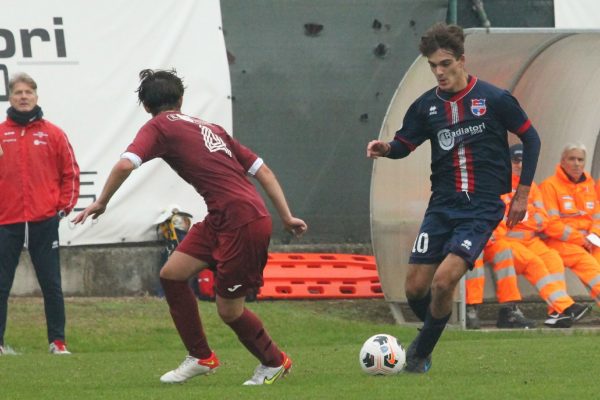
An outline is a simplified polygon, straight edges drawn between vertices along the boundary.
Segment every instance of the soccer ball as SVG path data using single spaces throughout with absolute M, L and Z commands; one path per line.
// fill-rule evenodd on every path
M 364 342 L 359 354 L 359 362 L 362 370 L 368 374 L 375 375 L 392 375 L 401 372 L 404 367 L 406 358 L 405 350 L 395 337 L 387 334 L 378 334 L 371 337 Z

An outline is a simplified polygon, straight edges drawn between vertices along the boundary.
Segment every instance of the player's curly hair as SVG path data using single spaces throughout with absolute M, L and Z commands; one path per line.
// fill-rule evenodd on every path
M 463 30 L 460 26 L 452 24 L 448 25 L 444 23 L 437 23 L 430 27 L 421 38 L 419 49 L 423 56 L 428 57 L 439 49 L 443 49 L 451 52 L 457 60 L 459 58 L 464 54 L 464 46 L 465 38 Z
M 150 112 L 154 116 L 165 110 L 178 109 L 184 93 L 184 87 L 182 79 L 178 77 L 175 69 L 167 70 L 159 70 L 145 69 L 139 72 L 140 84 L 137 90 L 139 103 L 143 104 Z

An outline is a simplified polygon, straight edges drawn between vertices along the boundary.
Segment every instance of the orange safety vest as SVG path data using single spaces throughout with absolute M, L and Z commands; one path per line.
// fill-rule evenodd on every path
M 548 178 L 540 184 L 543 200 L 550 219 L 546 233 L 548 237 L 561 241 L 584 246 L 586 236 L 590 233 L 594 233 L 600 236 L 600 208 L 593 179 L 584 171 L 584 179 L 576 183 L 571 181 L 559 164 L 554 175 Z
M 517 224 L 512 229 L 508 229 L 506 225 L 506 218 L 501 221 L 495 233 L 500 236 L 502 235 L 512 239 L 529 240 L 545 231 L 549 228 L 549 217 L 544 205 L 542 194 L 538 186 L 532 181 L 528 198 L 527 211 L 524 219 Z M 502 195 L 501 198 L 506 204 L 506 215 L 508 212 L 508 208 L 513 198 L 520 180 L 519 176 L 512 174 L 512 192 Z

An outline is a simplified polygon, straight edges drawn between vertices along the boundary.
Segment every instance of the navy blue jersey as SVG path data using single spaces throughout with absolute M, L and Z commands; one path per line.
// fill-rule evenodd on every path
M 469 77 L 468 86 L 458 93 L 450 94 L 441 91 L 436 87 L 426 92 L 413 103 L 405 115 L 402 128 L 396 132 L 394 139 L 404 143 L 411 151 L 427 140 L 431 140 L 431 172 L 432 192 L 458 192 L 462 191 L 497 196 L 511 191 L 511 166 L 508 148 L 508 138 L 507 131 L 520 135 L 527 131 L 531 124 L 527 116 L 515 98 L 507 91 L 474 77 Z

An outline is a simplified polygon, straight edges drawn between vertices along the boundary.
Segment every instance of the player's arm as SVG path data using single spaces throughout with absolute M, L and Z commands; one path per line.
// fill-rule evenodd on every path
M 392 141 L 386 142 L 378 140 L 374 140 L 368 143 L 367 148 L 367 157 L 375 159 L 380 157 L 384 157 L 392 159 L 400 159 L 405 157 L 415 150 L 417 146 L 427 139 L 426 130 L 424 125 L 422 112 L 421 99 L 417 99 L 409 108 L 404 117 L 401 129 L 397 131 Z
M 527 210 L 528 197 L 535 173 L 540 151 L 541 143 L 538 133 L 533 126 L 529 123 L 527 127 L 519 136 L 523 144 L 523 165 L 519 183 L 512 201 L 509 208 L 507 224 L 510 229 L 525 217 Z
M 411 148 L 405 142 L 395 139 L 390 142 L 386 142 L 377 140 L 374 140 L 369 143 L 367 147 L 367 157 L 375 159 L 381 157 L 385 157 L 393 159 L 398 159 L 403 158 L 407 156 L 411 153 Z
M 507 217 L 507 226 L 511 228 L 524 218 L 527 211 L 527 202 L 531 186 L 535 173 L 540 151 L 541 143 L 538 133 L 531 123 L 528 117 L 515 98 L 508 91 L 504 91 L 495 104 L 498 109 L 498 114 L 504 125 L 508 130 L 516 134 L 523 144 L 523 151 L 522 170 L 519 183 L 512 201 L 509 207 L 509 211 Z
M 105 212 L 107 204 L 115 193 L 136 167 L 130 159 L 125 158 L 121 158 L 113 167 L 100 195 L 97 200 L 80 213 L 72 220 L 75 224 L 84 222 L 90 216 L 95 219 Z
M 283 223 L 286 230 L 298 237 L 307 231 L 307 224 L 302 220 L 293 216 L 290 210 L 281 187 L 274 173 L 264 162 L 259 168 L 254 175 L 269 197 L 276 209 Z
M 1 144 L 0 145 L 0 156 L 1 158 L 3 154 L 3 150 Z

